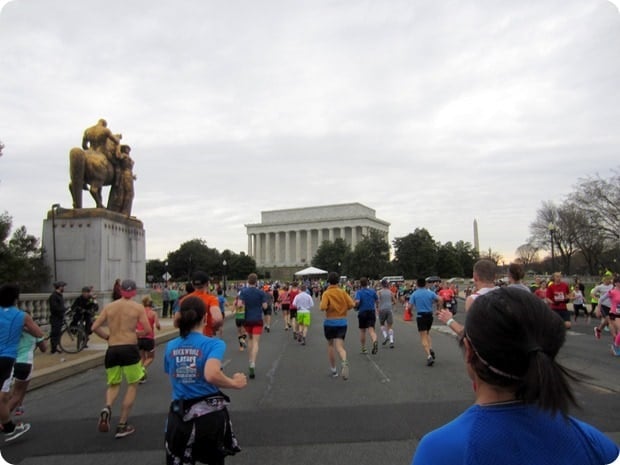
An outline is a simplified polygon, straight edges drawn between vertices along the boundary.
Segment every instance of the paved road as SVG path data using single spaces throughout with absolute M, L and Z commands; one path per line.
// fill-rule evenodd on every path
M 409 464 L 418 440 L 423 434 L 455 417 L 472 402 L 471 384 L 464 371 L 461 353 L 453 337 L 439 325 L 432 334 L 438 358 L 435 367 L 427 368 L 414 324 L 403 322 L 399 312 L 396 325 L 396 349 L 382 348 L 375 357 L 359 354 L 355 314 L 351 312 L 347 345 L 351 368 L 351 380 L 331 379 L 328 375 L 325 342 L 322 335 L 320 312 L 316 311 L 307 346 L 303 347 L 293 342 L 291 334 L 284 331 L 281 319 L 277 316 L 271 333 L 264 335 L 257 366 L 257 376 L 244 391 L 228 391 L 232 398 L 231 415 L 243 452 L 226 460 L 231 464 L 283 463 L 308 464 Z M 96 368 L 30 392 L 27 399 L 25 420 L 33 423 L 32 431 L 13 444 L 0 446 L 8 462 L 28 465 L 83 464 L 86 459 L 90 465 L 113 465 L 135 461 L 143 465 L 163 463 L 162 441 L 164 422 L 170 396 L 170 388 L 162 370 L 159 356 L 146 384 L 142 385 L 131 420 L 138 430 L 133 436 L 119 440 L 96 431 L 97 414 L 102 405 L 105 386 L 103 368 Z M 575 414 L 610 434 L 617 442 L 620 438 L 620 417 L 609 414 L 609 405 L 616 402 L 620 381 L 619 360 L 610 356 L 607 349 L 608 340 L 596 341 L 591 334 L 591 326 L 579 323 L 569 335 L 562 359 L 569 366 L 591 376 L 589 384 L 578 387 L 577 394 L 583 408 Z M 226 321 L 225 336 L 228 346 L 225 363 L 227 373 L 247 369 L 246 353 L 238 353 L 232 321 Z

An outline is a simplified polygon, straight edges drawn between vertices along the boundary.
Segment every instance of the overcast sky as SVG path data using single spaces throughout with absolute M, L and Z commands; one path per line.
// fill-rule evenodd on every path
M 620 16 L 617 6 L 606 0 L 451 1 L 411 0 L 370 1 L 206 0 L 165 1 L 17 0 L 0 3 L 0 138 L 6 146 L 0 162 L 0 210 L 40 238 L 43 219 L 53 202 L 70 208 L 68 150 L 81 144 L 82 131 L 103 117 L 132 149 L 137 177 L 133 214 L 145 223 L 148 258 L 163 258 L 186 240 L 202 238 L 219 250 L 247 251 L 246 223 L 259 223 L 262 210 L 357 202 L 375 209 L 379 218 L 391 223 L 390 241 L 424 226 L 437 241 L 473 240 L 473 219 L 478 219 L 481 250 L 492 248 L 509 260 L 529 236 L 529 226 L 543 200 L 562 201 L 580 177 L 598 173 L 605 176 L 618 166 L 620 107 Z M 95 206 L 86 192 L 84 206 Z

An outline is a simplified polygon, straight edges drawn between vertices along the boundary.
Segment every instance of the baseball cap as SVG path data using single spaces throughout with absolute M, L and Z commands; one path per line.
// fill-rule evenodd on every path
M 91 290 L 91 288 L 87 286 L 85 286 L 82 288 L 82 292 L 90 292 Z
M 122 281 L 121 286 L 121 295 L 126 298 L 130 298 L 136 295 L 137 289 L 136 282 L 130 279 L 126 279 Z
M 206 284 L 209 280 L 208 274 L 203 271 L 197 271 L 193 273 L 192 278 L 192 284 L 196 286 L 198 286 Z
M 54 288 L 58 288 L 63 287 L 67 285 L 67 283 L 63 281 L 57 281 L 53 283 Z

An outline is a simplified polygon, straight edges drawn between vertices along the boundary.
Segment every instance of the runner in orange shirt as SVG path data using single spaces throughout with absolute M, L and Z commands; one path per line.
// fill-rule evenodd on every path
M 223 323 L 223 318 L 217 297 L 209 293 L 208 288 L 209 279 L 207 274 L 203 271 L 195 271 L 192 276 L 192 285 L 195 287 L 193 292 L 184 296 L 181 300 L 181 302 L 189 296 L 199 297 L 204 303 L 208 310 L 205 315 L 204 322 L 203 333 L 205 336 L 214 337 L 217 331 Z M 174 326 L 178 328 L 178 322 L 181 316 L 177 311 L 174 316 Z

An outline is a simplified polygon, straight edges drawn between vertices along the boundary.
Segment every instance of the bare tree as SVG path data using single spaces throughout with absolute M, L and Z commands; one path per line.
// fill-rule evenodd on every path
M 497 265 L 499 265 L 503 260 L 503 256 L 499 253 L 489 248 L 487 252 L 483 254 L 482 254 L 480 258 L 483 259 L 489 260 L 493 262 Z
M 526 267 L 538 261 L 538 256 L 539 248 L 531 243 L 525 243 L 518 247 L 515 252 L 518 261 L 525 267 Z
M 534 222 L 530 226 L 530 231 L 532 235 L 530 242 L 534 244 L 542 249 L 551 251 L 554 258 L 557 253 L 562 265 L 561 268 L 566 273 L 570 273 L 571 258 L 577 250 L 575 241 L 574 218 L 575 213 L 569 205 L 565 205 L 558 207 L 551 201 L 543 202 L 542 206 L 537 212 L 537 216 Z
M 620 238 L 620 173 L 616 170 L 612 170 L 609 178 L 605 179 L 598 175 L 581 179 L 575 191 L 570 197 L 576 208 L 580 209 L 593 225 L 598 227 L 607 240 L 616 241 Z

